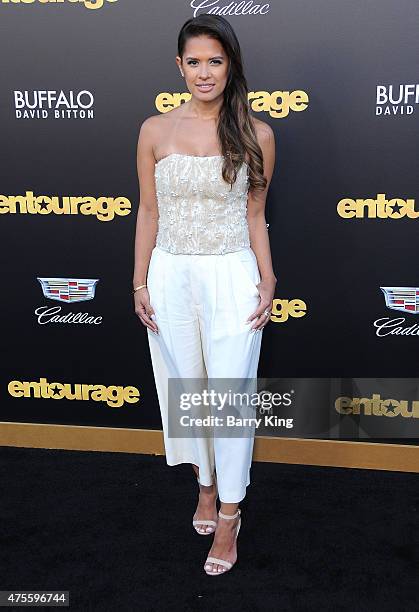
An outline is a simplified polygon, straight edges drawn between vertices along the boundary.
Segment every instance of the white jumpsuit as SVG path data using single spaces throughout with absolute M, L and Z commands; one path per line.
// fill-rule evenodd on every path
M 162 420 L 167 465 L 175 465 L 187 462 L 199 466 L 200 483 L 211 486 L 215 470 L 221 502 L 235 503 L 244 499 L 249 482 L 254 440 L 254 426 L 246 429 L 243 435 L 226 434 L 200 437 L 190 433 L 174 437 L 169 430 L 170 411 L 169 379 L 252 379 L 249 389 L 256 391 L 256 380 L 263 331 L 251 332 L 246 320 L 259 304 L 259 293 L 256 285 L 261 281 L 256 257 L 250 246 L 247 220 L 248 166 L 243 162 L 232 188 L 222 178 L 221 171 L 223 160 L 221 156 L 203 157 L 172 153 L 158 162 L 155 168 L 156 192 L 159 211 L 159 228 L 148 271 L 147 284 L 159 335 L 147 329 L 151 357 Z

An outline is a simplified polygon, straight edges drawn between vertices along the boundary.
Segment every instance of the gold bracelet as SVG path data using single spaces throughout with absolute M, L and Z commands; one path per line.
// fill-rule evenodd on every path
M 146 286 L 148 285 L 144 284 L 139 286 L 135 288 L 134 288 L 132 293 L 134 294 L 136 291 L 144 287 L 148 287 Z

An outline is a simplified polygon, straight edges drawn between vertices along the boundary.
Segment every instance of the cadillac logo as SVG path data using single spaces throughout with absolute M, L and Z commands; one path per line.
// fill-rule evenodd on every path
M 56 278 L 43 278 L 37 277 L 37 280 L 40 282 L 44 296 L 47 298 L 64 302 L 69 303 L 84 301 L 93 299 L 95 294 L 95 288 L 99 279 Z
M 415 314 L 419 313 L 419 288 L 411 287 L 380 287 L 385 296 L 386 307 L 393 309 Z

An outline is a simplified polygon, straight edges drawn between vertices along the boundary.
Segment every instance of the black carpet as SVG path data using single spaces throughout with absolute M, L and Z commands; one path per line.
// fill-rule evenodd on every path
M 253 462 L 251 483 L 242 507 L 242 526 L 238 538 L 238 563 L 226 575 L 209 577 L 202 568 L 213 538 L 196 535 L 191 523 L 196 506 L 198 488 L 189 464 L 168 468 L 163 457 L 118 453 L 77 452 L 0 447 L 2 495 L 1 499 L 0 590 L 69 590 L 71 610 L 160 611 L 174 610 L 289 611 L 407 612 L 419 610 L 419 479 L 417 474 Z

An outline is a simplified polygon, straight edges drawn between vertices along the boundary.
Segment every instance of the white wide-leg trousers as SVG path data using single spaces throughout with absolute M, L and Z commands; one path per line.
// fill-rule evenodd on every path
M 259 304 L 259 294 L 256 284 L 260 282 L 260 275 L 255 254 L 250 247 L 233 252 L 213 255 L 174 254 L 155 246 L 152 252 L 147 279 L 150 303 L 154 310 L 159 335 L 147 329 L 151 357 L 162 420 L 167 465 L 175 465 L 187 462 L 199 466 L 200 483 L 207 486 L 212 484 L 214 471 L 216 471 L 220 501 L 227 503 L 236 503 L 244 499 L 249 482 L 255 433 L 241 437 L 168 437 L 168 378 L 252 378 L 256 380 L 263 331 L 251 332 L 246 320 Z

